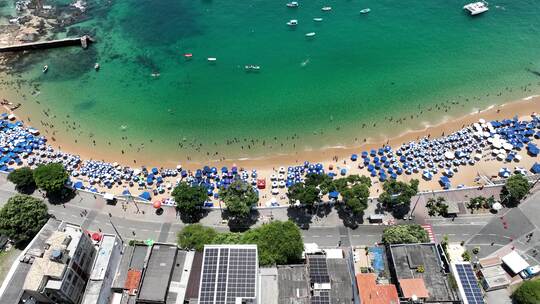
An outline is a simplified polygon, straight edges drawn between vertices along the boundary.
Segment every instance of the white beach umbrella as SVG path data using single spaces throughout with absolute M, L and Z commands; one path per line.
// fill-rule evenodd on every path
M 453 159 L 455 158 L 455 154 L 451 151 L 446 151 L 444 154 L 445 158 L 449 159 Z
M 522 160 L 522 156 L 518 154 L 516 154 L 514 158 L 515 161 L 518 162 Z
M 483 118 L 479 119 L 479 123 L 481 124 L 485 124 L 486 123 L 485 119 L 481 119 Z
M 475 153 L 474 159 L 479 160 L 481 160 L 482 156 L 482 154 L 481 153 L 477 153 L 476 155 Z
M 503 207 L 501 203 L 497 202 L 493 204 L 492 207 L 493 210 L 498 211 L 502 209 Z

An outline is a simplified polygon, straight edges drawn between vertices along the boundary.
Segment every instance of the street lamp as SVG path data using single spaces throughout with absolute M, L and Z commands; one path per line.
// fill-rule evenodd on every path
M 121 236 L 116 227 L 112 221 L 112 215 L 109 211 L 108 215 L 109 217 L 109 221 L 111 225 L 122 242 L 123 244 L 124 242 L 124 241 Z

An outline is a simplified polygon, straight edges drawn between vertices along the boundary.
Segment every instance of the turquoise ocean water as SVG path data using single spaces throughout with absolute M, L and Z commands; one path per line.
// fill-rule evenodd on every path
M 71 27 L 69 35 L 85 32 L 93 33 L 98 42 L 85 51 L 76 48 L 51 50 L 30 56 L 32 63 L 19 67 L 18 74 L 29 83 L 26 96 L 30 105 L 26 110 L 36 127 L 49 126 L 57 137 L 83 145 L 96 141 L 96 146 L 179 159 L 188 155 L 196 159 L 227 157 L 250 157 L 331 146 L 359 144 L 365 138 L 397 134 L 428 122 L 439 122 L 444 116 L 455 115 L 537 93 L 540 77 L 533 72 L 540 71 L 540 1 L 526 0 L 490 2 L 490 12 L 473 18 L 460 9 L 467 1 L 320 0 L 300 2 L 300 7 L 293 9 L 285 7 L 286 1 L 136 0 L 89 1 L 89 20 Z M 249 64 L 261 66 L 260 73 L 248 73 L 243 68 Z M 285 25 L 289 19 L 297 19 L 299 24 L 293 29 Z M 49 64 L 49 73 L 41 74 L 41 66 Z M 369 6 L 370 14 L 361 15 L 358 11 Z M 97 73 L 92 67 L 98 61 L 102 68 Z M 320 11 L 322 6 L 332 6 L 331 12 Z M 317 35 L 310 40 L 304 36 L 310 31 Z M 193 53 L 192 60 L 185 60 L 184 53 Z M 207 57 L 218 58 L 214 65 L 208 62 Z M 314 17 L 323 17 L 323 22 L 313 22 Z

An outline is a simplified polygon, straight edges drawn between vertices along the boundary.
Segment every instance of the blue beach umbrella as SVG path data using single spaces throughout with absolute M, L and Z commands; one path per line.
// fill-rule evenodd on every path
M 142 193 L 139 196 L 139 198 L 149 201 L 151 198 L 151 194 L 148 192 L 146 191 Z
M 333 191 L 329 192 L 329 198 L 333 199 L 337 199 L 339 195 L 339 192 L 337 191 Z
M 79 181 L 77 183 L 76 181 L 73 185 L 74 188 L 77 189 L 83 189 L 84 187 L 83 183 Z
M 539 163 L 535 163 L 531 168 L 530 171 L 535 174 L 536 174 L 540 173 L 540 165 Z
M 351 161 L 357 161 L 358 157 L 358 155 L 356 154 L 352 154 L 351 157 Z

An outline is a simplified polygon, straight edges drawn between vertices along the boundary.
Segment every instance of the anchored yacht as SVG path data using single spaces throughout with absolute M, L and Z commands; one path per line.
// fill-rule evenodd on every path
M 472 16 L 480 14 L 485 12 L 488 11 L 487 3 L 483 2 L 473 2 L 475 3 L 470 3 L 464 6 L 463 9 L 467 10 Z

